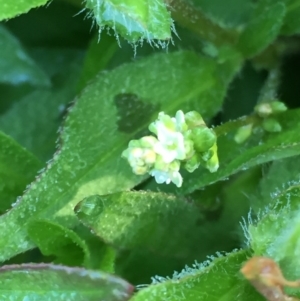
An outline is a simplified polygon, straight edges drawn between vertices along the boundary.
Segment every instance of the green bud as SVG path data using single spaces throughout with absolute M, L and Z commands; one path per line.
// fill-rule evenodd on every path
M 149 170 L 150 169 L 146 166 L 132 166 L 132 170 L 134 174 L 135 173 L 137 175 L 142 175 L 146 174 Z
M 244 142 L 251 136 L 252 132 L 252 130 L 253 124 L 248 124 L 250 125 L 246 125 L 239 128 L 236 133 L 234 137 L 235 142 L 239 144 L 243 143 Z
M 278 101 L 274 101 L 270 103 L 271 109 L 272 107 L 273 114 L 276 114 L 281 113 L 286 111 L 287 109 L 286 105 L 282 102 Z
M 193 141 L 189 140 L 191 139 L 186 139 L 184 140 L 185 154 L 185 158 L 189 158 L 192 157 L 195 152 L 194 149 L 194 145 Z
M 257 105 L 256 105 L 254 109 L 254 110 L 259 116 L 264 118 L 267 117 L 273 113 L 272 107 L 271 107 L 270 103 L 261 103 Z
M 157 154 L 156 159 L 154 166 L 154 169 L 162 171 L 168 171 L 170 163 L 165 163 L 162 157 L 163 156 L 158 155 Z
M 205 167 L 212 173 L 217 171 L 219 167 L 219 161 L 217 153 L 217 144 L 215 143 L 213 147 L 211 149 L 213 152 L 213 156 L 206 162 Z
M 194 147 L 197 152 L 202 153 L 210 149 L 216 142 L 216 135 L 213 130 L 212 130 L 205 126 L 201 126 L 194 128 L 191 130 L 192 134 L 191 133 L 191 138 L 194 144 Z
M 212 158 L 212 157 L 214 153 L 215 152 L 211 149 L 210 149 L 207 151 L 202 153 L 201 155 L 201 159 L 205 162 Z
M 191 173 L 193 172 L 199 167 L 200 163 L 199 156 L 196 154 L 195 154 L 188 160 L 187 160 L 184 166 L 187 171 Z
M 191 129 L 195 127 L 200 126 L 206 125 L 202 117 L 199 113 L 195 111 L 192 111 L 185 114 L 185 121 L 189 129 Z
M 263 129 L 268 132 L 279 132 L 283 129 L 282 128 L 280 124 L 276 119 L 272 118 L 267 118 L 263 121 L 262 125 Z
M 146 148 L 153 148 L 154 146 L 158 141 L 156 137 L 152 136 L 146 136 L 144 137 L 143 137 L 139 140 L 140 144 L 141 147 Z M 136 139 L 135 141 L 137 141 Z

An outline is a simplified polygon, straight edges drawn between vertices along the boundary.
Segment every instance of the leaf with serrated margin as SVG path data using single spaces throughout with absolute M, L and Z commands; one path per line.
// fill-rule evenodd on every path
M 139 138 L 144 134 L 148 132 L 147 128 L 150 122 L 156 119 L 159 111 L 164 111 L 169 114 L 174 114 L 179 108 L 185 111 L 197 110 L 206 118 L 213 116 L 219 109 L 222 103 L 226 88 L 230 80 L 240 66 L 240 60 L 235 58 L 231 61 L 219 63 L 191 52 L 180 51 L 175 53 L 154 55 L 130 64 L 125 64 L 109 72 L 104 72 L 90 85 L 81 94 L 66 120 L 64 129 L 61 135 L 61 147 L 46 171 L 33 183 L 15 208 L 0 218 L 0 247 L 1 251 L 0 262 L 35 246 L 28 236 L 26 228 L 29 221 L 36 218 L 44 218 L 54 220 L 67 227 L 73 227 L 78 221 L 73 211 L 76 204 L 89 195 L 97 194 L 102 195 L 130 189 L 140 183 L 145 178 L 133 174 L 126 160 L 121 158 L 121 154 L 131 139 Z
M 31 9 L 40 6 L 44 5 L 49 1 L 47 0 L 28 0 L 24 1 L 14 0 L 8 1 L 4 0 L 0 0 L 0 5 L 1 9 L 0 14 L 0 21 L 11 18 L 15 17 L 21 14 L 26 13 Z
M 11 205 L 15 202 L 17 197 L 23 194 L 27 184 L 34 180 L 36 174 L 38 170 L 42 168 L 42 164 L 39 160 L 26 150 L 15 142 L 13 139 L 1 132 L 0 133 L 0 201 L 0 212 L 4 212 L 5 210 L 9 209 Z
M 34 85 L 45 86 L 50 86 L 50 81 L 46 74 L 43 71 L 26 52 L 18 40 L 2 25 L 0 25 L 0 47 L 1 51 L 0 62 L 0 82 L 4 83 L 15 84 L 29 83 Z M 0 3 L 1 10 L 0 13 L 2 12 L 3 4 Z
M 55 301 L 59 300 L 66 301 L 98 301 L 102 300 L 111 301 L 123 301 L 128 300 L 133 291 L 133 287 L 125 281 L 117 277 L 98 271 L 88 270 L 81 268 L 72 268 L 63 266 L 47 264 L 24 264 L 22 265 L 8 265 L 0 268 L 0 281 L 2 285 L 0 289 L 0 296 L 1 300 L 10 300 L 19 301 L 24 300 Z
M 222 301 L 251 301 L 255 300 L 259 301 L 264 299 L 239 275 L 239 271 L 243 263 L 247 258 L 247 253 L 244 251 L 239 251 L 225 255 L 227 256 L 214 258 L 211 263 L 210 261 L 200 264 L 194 264 L 192 268 L 187 267 L 179 273 L 174 272 L 173 277 L 168 278 L 158 277 L 154 277 L 154 283 L 145 289 L 141 289 L 138 293 L 131 298 L 132 301 L 193 301 L 207 301 L 211 300 Z

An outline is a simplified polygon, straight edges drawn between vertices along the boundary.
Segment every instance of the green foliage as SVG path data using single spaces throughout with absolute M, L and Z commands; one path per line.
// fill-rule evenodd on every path
M 43 1 L 0 1 L 0 19 L 5 21 L 0 28 L 0 263 L 1 300 L 132 300 L 195 301 L 199 300 L 250 301 L 263 299 L 242 276 L 240 270 L 245 261 L 254 255 L 270 257 L 279 265 L 287 279 L 299 279 L 300 231 L 299 221 L 300 181 L 300 111 L 296 87 L 299 76 L 299 63 L 300 2 L 296 0 L 227 1 L 215 0 L 85 0 L 67 0 Z M 128 282 L 138 285 L 136 292 Z M 299 288 L 291 294 L 300 296 Z M 141 172 L 146 165 L 152 169 Z M 128 162 L 135 168 L 135 175 Z
M 6 285 L 0 291 L 0 295 L 3 300 L 9 298 L 12 300 L 43 300 L 47 301 L 56 300 L 58 296 L 63 296 L 64 300 L 76 301 L 83 300 L 109 300 L 107 301 L 127 300 L 133 290 L 132 286 L 123 280 L 113 276 L 100 272 L 86 270 L 79 268 L 74 268 L 43 264 L 26 264 L 22 265 L 4 266 L 0 270 L 0 281 Z
M 153 43 L 153 39 L 164 40 L 171 38 L 171 21 L 170 14 L 167 9 L 163 0 L 150 0 L 146 1 L 130 0 L 85 0 L 86 7 L 92 11 L 92 18 L 94 18 L 101 31 L 106 25 L 114 29 L 116 35 L 120 35 L 132 42 L 136 42 L 140 39 L 146 39 L 149 43 Z
M 18 40 L 2 25 L 0 25 L 0 45 L 1 49 L 0 66 L 0 82 L 3 83 L 19 84 L 27 82 L 36 85 L 45 86 L 50 85 L 50 81 L 44 72 L 39 68 L 35 62 L 26 52 L 20 44 Z
M 92 229 L 94 233 L 101 237 L 107 243 L 126 249 L 143 249 L 150 250 L 162 255 L 181 257 L 189 253 L 193 242 L 190 238 L 191 234 L 189 229 L 196 228 L 197 224 L 202 218 L 196 207 L 187 203 L 181 198 L 161 193 L 145 192 L 125 192 L 104 196 L 91 196 L 79 203 L 76 209 L 78 218 L 88 227 Z M 172 239 L 168 234 L 173 232 Z M 143 205 L 147 202 L 147 206 Z M 176 227 L 176 231 L 172 230 Z
M 1 10 L 0 15 L 0 19 L 1 21 L 7 19 L 12 18 L 28 11 L 33 8 L 38 7 L 47 3 L 47 0 L 33 0 L 19 1 L 15 0 L 8 2 L 4 0 L 1 0 L 0 3 Z

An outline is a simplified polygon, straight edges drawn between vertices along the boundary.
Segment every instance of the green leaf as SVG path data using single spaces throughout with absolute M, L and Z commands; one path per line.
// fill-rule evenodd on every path
M 110 195 L 100 196 L 92 196 L 79 203 L 76 209 L 76 213 L 78 217 L 85 225 L 91 229 L 106 242 L 122 249 L 144 249 L 151 250 L 162 255 L 181 256 L 185 256 L 191 250 L 191 245 L 196 237 L 193 237 L 197 223 L 201 218 L 197 208 L 187 203 L 184 199 L 162 193 L 144 192 L 123 192 Z M 172 233 L 172 237 L 170 240 L 170 233 Z
M 20 43 L 4 26 L 0 25 L 0 47 L 1 51 L 0 62 L 0 82 L 14 84 L 30 83 L 34 85 L 46 86 L 50 86 L 50 81 L 46 74 L 45 74 L 29 56 L 23 48 Z M 2 9 L 4 4 L 0 4 L 1 10 L 0 14 L 1 16 Z
M 300 154 L 299 132 L 300 128 L 299 120 L 300 116 L 300 109 L 288 111 L 276 117 L 282 126 L 282 131 L 278 133 L 269 133 L 265 132 L 261 129 L 257 129 L 245 143 L 241 144 L 237 144 L 234 140 L 234 135 L 239 127 L 246 123 L 250 123 L 255 119 L 244 120 L 242 119 L 226 123 L 215 129 L 217 133 L 218 138 L 217 142 L 218 146 L 218 153 L 220 162 L 220 166 L 218 171 L 214 173 L 210 173 L 201 167 L 192 174 L 185 173 L 182 189 L 177 192 L 182 193 L 192 192 L 195 190 L 220 180 L 225 180 L 231 175 L 243 170 L 246 170 L 254 166 L 259 165 L 274 160 L 276 160 Z
M 56 52 L 43 50 L 33 52 L 38 59 L 39 63 L 43 68 L 53 79 L 54 84 L 52 88 L 37 89 L 21 98 L 13 104 L 11 108 L 0 117 L 0 129 L 8 135 L 12 137 L 19 143 L 38 157 L 44 161 L 49 160 L 55 151 L 56 141 L 58 136 L 57 132 L 67 108 L 67 104 L 71 102 L 74 98 L 82 60 L 81 56 L 81 52 L 75 51 Z M 65 56 L 72 57 L 67 59 Z
M 0 290 L 0 296 L 2 300 L 13 300 L 18 301 L 25 300 L 54 301 L 58 300 L 67 301 L 93 301 L 97 300 L 118 301 L 127 301 L 134 288 L 128 283 L 121 279 L 102 272 L 87 270 L 80 268 L 73 268 L 55 265 L 45 264 L 24 264 L 22 265 L 8 265 L 0 268 L 0 282 L 4 284 Z
M 34 247 L 34 243 L 29 239 L 26 227 L 30 219 L 41 218 L 56 220 L 62 225 L 68 227 L 72 227 L 78 222 L 72 208 L 86 196 L 97 194 L 102 195 L 117 192 L 134 187 L 144 179 L 133 174 L 127 162 L 120 155 L 127 146 L 129 141 L 144 134 L 150 122 L 156 119 L 159 111 L 163 111 L 173 115 L 178 109 L 199 111 L 205 118 L 209 118 L 219 110 L 225 93 L 226 87 L 239 65 L 240 61 L 233 60 L 219 64 L 212 60 L 189 52 L 178 52 L 168 54 L 161 54 L 149 57 L 131 64 L 122 65 L 114 70 L 101 74 L 94 83 L 88 86 L 78 98 L 65 123 L 65 127 L 61 135 L 61 148 L 46 170 L 30 188 L 18 206 L 0 218 L 0 230 L 1 234 L 0 243 L 0 261 L 5 260 L 19 253 Z
M 114 55 L 118 48 L 118 44 L 115 38 L 107 34 L 102 33 L 100 41 L 98 35 L 93 38 L 90 44 L 86 54 L 85 59 L 80 78 L 77 89 L 80 91 L 95 77 L 97 73 L 106 68 L 108 63 Z
M 230 301 L 234 300 L 239 301 L 243 301 L 264 300 L 258 294 L 239 274 L 239 270 L 247 257 L 246 251 L 240 251 L 229 254 L 215 258 L 212 256 L 212 262 L 208 261 L 202 264 L 195 263 L 192 267 L 187 267 L 179 273 L 175 271 L 172 278 L 166 278 L 157 276 L 153 278 L 153 284 L 146 288 L 141 290 L 130 299 L 133 301 L 166 301 L 164 300 L 173 301 L 194 301 L 215 300 Z
M 25 189 L 27 184 L 31 182 L 34 178 L 38 170 L 42 168 L 42 163 L 34 156 L 19 145 L 12 139 L 1 132 L 0 133 L 0 200 L 1 198 L 0 207 L 0 212 L 4 212 L 5 210 L 9 209 L 12 204 L 16 201 L 17 197 L 21 195 Z
M 45 256 L 55 255 L 56 259 L 52 262 L 72 266 L 81 266 L 83 265 L 88 268 L 101 269 L 99 270 L 113 272 L 113 262 L 115 258 L 113 250 L 107 246 L 95 236 L 90 233 L 87 229 L 78 228 L 71 230 L 61 226 L 57 223 L 51 222 L 45 219 L 37 219 L 28 223 L 28 233 L 31 238 Z
M 27 12 L 31 9 L 45 4 L 49 1 L 47 0 L 29 0 L 23 1 L 11 0 L 13 1 L 0 0 L 0 5 L 1 9 L 0 14 L 0 21 L 14 17 Z
M 117 36 L 119 34 L 130 42 L 136 42 L 142 39 L 146 39 L 150 44 L 153 43 L 155 44 L 154 39 L 163 40 L 169 40 L 171 37 L 171 31 L 172 21 L 169 13 L 163 0 L 150 0 L 146 1 L 132 0 L 85 0 L 86 7 L 92 11 L 92 17 L 89 13 L 90 17 L 94 18 L 101 31 L 106 25 L 114 29 Z
M 285 1 L 281 0 L 263 0 L 258 2 L 257 6 L 250 21 L 240 36 L 237 46 L 242 52 L 246 58 L 251 57 L 263 51 L 268 45 L 274 41 L 280 32 L 281 27 L 285 16 Z
M 281 29 L 281 34 L 285 35 L 289 35 L 298 34 L 300 31 L 300 17 L 299 19 L 300 11 L 300 1 L 298 0 L 285 0 L 287 8 L 286 11 L 286 16 L 285 16 L 283 25 Z
M 300 226 L 299 219 L 300 213 L 299 209 L 300 193 L 300 175 L 298 165 L 300 161 L 299 155 L 297 158 L 283 160 L 280 162 L 276 162 L 276 166 L 270 168 L 269 172 L 273 173 L 270 181 L 266 180 L 261 184 L 262 195 L 259 199 L 264 204 L 268 204 L 264 210 L 260 210 L 257 214 L 257 220 L 250 222 L 247 230 L 245 226 L 249 244 L 256 254 L 270 257 L 280 264 L 287 278 L 295 279 L 299 277 L 298 269 L 295 269 L 298 263 L 300 250 Z M 283 175 L 287 174 L 287 168 L 289 168 L 291 172 L 286 179 Z M 268 183 L 271 187 L 265 188 Z M 269 190 L 269 194 L 266 194 L 266 189 Z M 282 183 L 278 182 L 281 177 Z

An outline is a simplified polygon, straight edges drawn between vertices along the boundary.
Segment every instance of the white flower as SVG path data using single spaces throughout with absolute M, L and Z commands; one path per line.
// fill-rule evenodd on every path
M 162 157 L 165 163 L 170 163 L 175 160 L 184 160 L 186 157 L 184 138 L 183 134 L 181 132 L 186 126 L 183 112 L 179 110 L 176 114 L 176 118 L 172 118 L 163 112 L 159 113 L 158 120 L 152 123 L 149 128 L 152 132 L 156 133 L 158 138 L 158 142 L 154 146 L 154 151 Z
M 168 184 L 171 182 L 173 182 L 177 187 L 181 187 L 182 185 L 183 180 L 181 174 L 180 175 L 179 171 L 170 171 L 168 172 L 155 169 L 154 169 L 149 172 L 151 176 L 155 177 L 155 181 L 159 184 L 165 183 Z
M 168 184 L 172 181 L 177 187 L 181 187 L 183 180 L 181 174 L 179 173 L 180 165 L 180 161 L 176 160 L 175 160 L 171 163 L 168 164 L 164 162 L 163 161 L 162 157 L 158 156 L 157 155 L 157 159 L 155 165 L 153 169 L 149 171 L 149 174 L 153 176 L 158 184 L 164 183 Z

